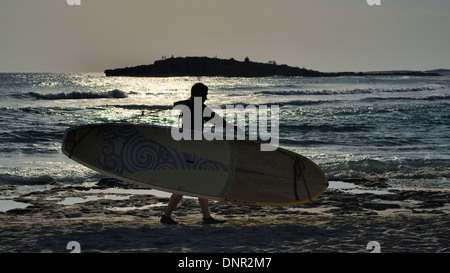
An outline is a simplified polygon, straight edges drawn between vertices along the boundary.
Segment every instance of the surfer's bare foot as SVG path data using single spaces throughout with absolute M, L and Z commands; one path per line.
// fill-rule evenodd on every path
M 214 217 L 209 217 L 207 218 L 203 217 L 203 224 L 221 224 L 226 222 L 226 220 L 219 220 L 212 218 Z
M 160 222 L 164 224 L 172 225 L 176 225 L 179 223 L 175 221 L 169 216 L 167 216 L 163 215 L 161 218 Z

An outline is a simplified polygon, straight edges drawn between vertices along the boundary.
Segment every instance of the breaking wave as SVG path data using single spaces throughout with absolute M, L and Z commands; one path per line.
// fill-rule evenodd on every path
M 370 98 L 366 98 L 361 100 L 361 101 L 370 102 L 380 101 L 391 100 L 405 100 L 418 101 L 422 100 L 427 101 L 437 101 L 450 100 L 450 96 L 446 95 L 432 95 L 434 96 L 418 97 L 386 97 Z
M 358 177 L 382 177 L 392 179 L 440 179 L 443 181 L 449 181 L 446 179 L 450 178 L 450 173 L 448 169 L 449 161 L 444 159 L 416 159 L 390 160 L 362 159 L 364 160 L 356 160 L 342 161 L 330 163 L 325 163 L 321 165 L 322 168 L 329 178 Z
M 431 91 L 435 90 L 444 89 L 445 87 L 441 85 L 436 85 L 428 85 L 415 87 L 403 88 L 360 88 L 350 89 L 328 90 L 301 90 L 283 91 L 275 90 L 254 92 L 253 94 L 268 95 L 290 96 L 307 95 L 347 95 L 360 94 L 383 93 L 391 92 L 394 93 L 412 92 L 427 91 Z
M 111 91 L 101 93 L 85 92 L 76 92 L 78 91 L 68 93 L 46 94 L 42 94 L 33 92 L 27 93 L 31 96 L 37 99 L 48 100 L 53 100 L 76 99 L 88 99 L 111 98 L 124 98 L 128 97 L 126 93 L 126 92 L 116 89 Z
M 113 107 L 131 110 L 169 110 L 173 108 L 173 105 L 138 105 L 133 104 L 129 105 L 110 105 Z

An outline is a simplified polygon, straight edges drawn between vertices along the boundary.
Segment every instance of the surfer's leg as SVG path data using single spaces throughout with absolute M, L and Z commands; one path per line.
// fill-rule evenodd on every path
M 174 211 L 178 204 L 181 200 L 183 196 L 184 195 L 177 194 L 173 193 L 175 194 L 172 194 L 169 200 L 168 206 L 164 214 L 164 216 L 171 217 L 172 212 Z
M 202 210 L 203 216 L 203 224 L 217 224 L 224 223 L 227 221 L 223 220 L 218 220 L 214 218 L 210 215 L 208 203 L 208 199 L 198 198 L 200 206 Z
M 161 223 L 166 224 L 176 225 L 178 223 L 172 219 L 171 216 L 172 212 L 174 211 L 181 199 L 182 199 L 183 195 L 177 194 L 172 194 L 169 200 L 168 206 L 164 214 L 161 218 Z
M 211 216 L 209 212 L 208 199 L 198 198 L 199 203 L 203 214 L 204 219 L 205 218 L 210 218 Z

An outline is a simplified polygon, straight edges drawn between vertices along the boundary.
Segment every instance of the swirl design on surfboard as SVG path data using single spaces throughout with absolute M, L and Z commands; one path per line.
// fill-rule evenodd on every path
M 108 125 L 101 127 L 101 131 L 104 137 L 103 151 L 100 157 L 96 162 L 97 166 L 110 172 L 121 175 L 126 176 L 130 175 L 136 172 L 150 170 L 168 170 L 166 169 L 187 170 L 221 171 L 228 172 L 231 166 L 222 163 L 202 158 L 174 149 L 167 147 L 149 139 L 141 134 L 134 126 L 122 126 Z

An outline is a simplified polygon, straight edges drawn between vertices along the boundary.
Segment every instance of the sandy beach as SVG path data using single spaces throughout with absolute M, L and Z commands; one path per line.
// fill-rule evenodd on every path
M 169 198 L 154 196 L 151 191 L 107 179 L 88 185 L 73 185 L 61 183 L 40 187 L 34 186 L 25 190 L 13 185 L 1 186 L 2 199 L 27 204 L 26 208 L 17 208 L 0 212 L 0 252 L 16 253 L 45 252 L 68 253 L 67 244 L 72 241 L 79 242 L 81 252 L 106 252 L 203 253 L 307 253 L 314 252 L 338 253 L 370 252 L 366 248 L 370 241 L 378 242 L 381 253 L 402 252 L 436 253 L 450 252 L 450 191 L 446 189 L 391 188 L 382 181 L 330 181 L 330 188 L 316 200 L 308 204 L 294 207 L 266 207 L 246 206 L 210 201 L 211 212 L 216 218 L 228 220 L 224 225 L 202 226 L 200 210 L 196 199 L 184 198 L 174 214 L 175 219 L 181 223 L 177 226 L 167 226 L 160 223 L 159 219 Z

